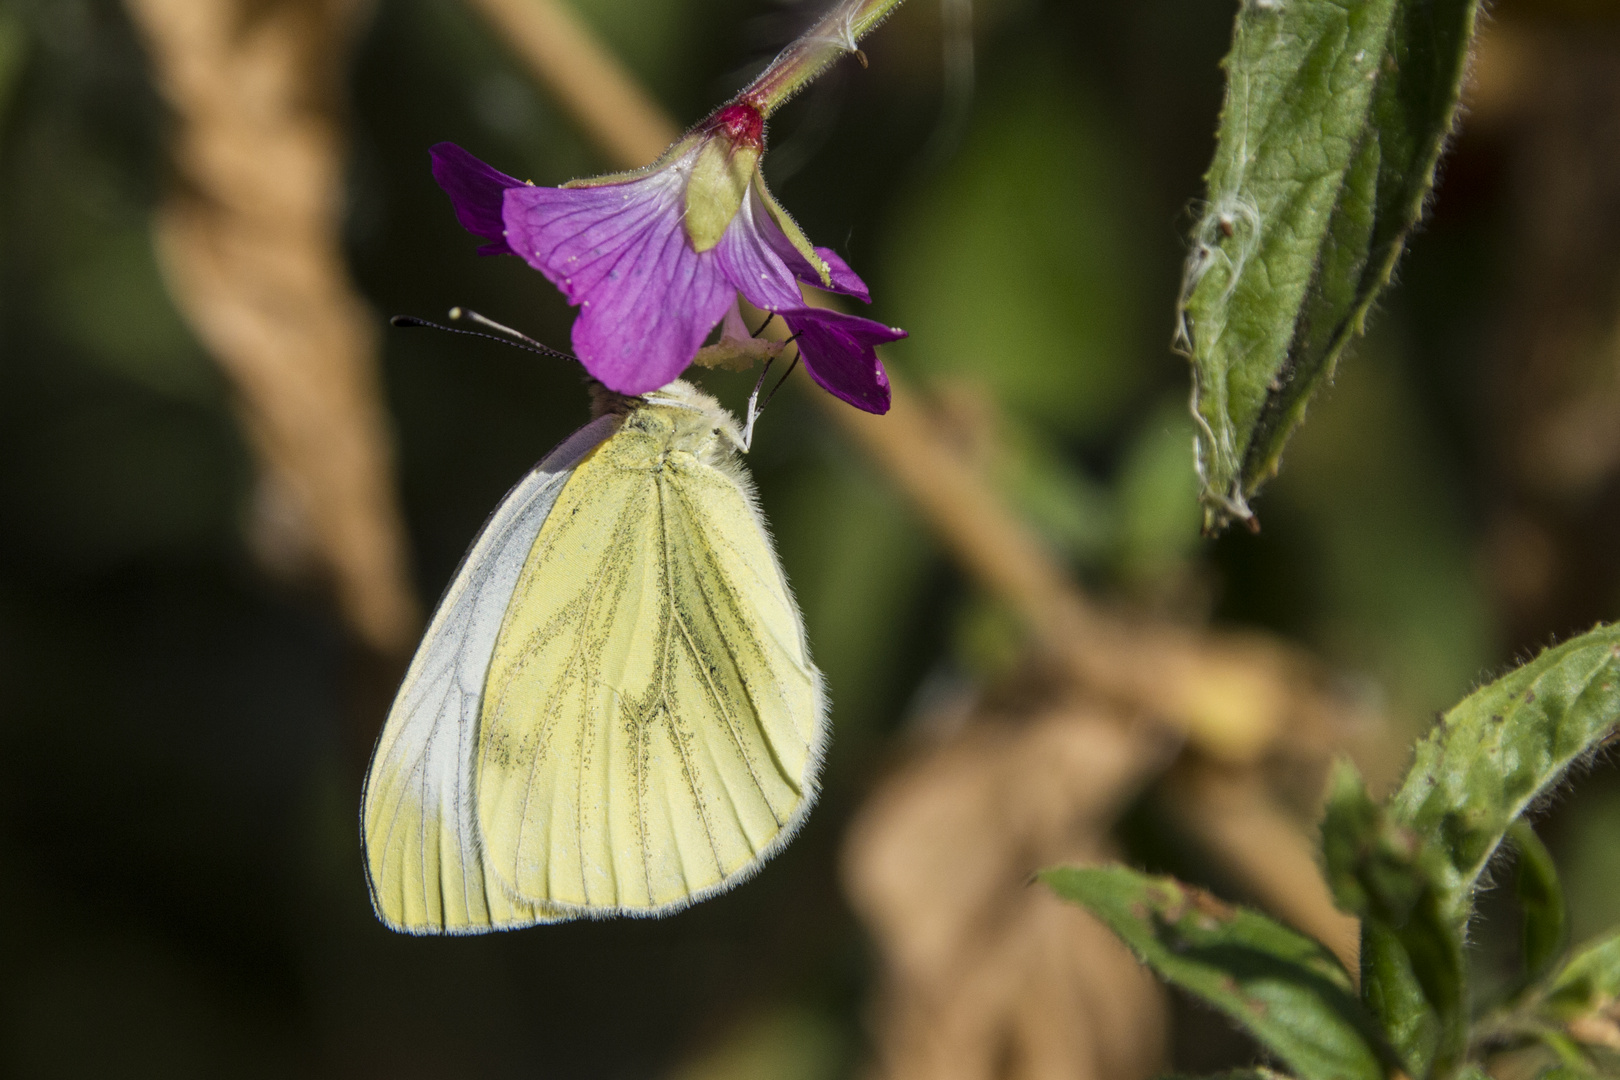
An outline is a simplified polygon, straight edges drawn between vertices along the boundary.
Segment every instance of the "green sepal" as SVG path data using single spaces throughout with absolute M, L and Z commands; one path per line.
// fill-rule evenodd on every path
M 712 136 L 700 147 L 693 162 L 685 193 L 684 227 L 695 251 L 702 252 L 715 248 L 739 211 L 750 184 L 757 175 L 761 151 L 755 147 L 735 145 L 722 136 Z
M 1581 949 L 1550 982 L 1542 1003 L 1542 1012 L 1572 1037 L 1582 1042 L 1620 1050 L 1620 929 Z
M 1521 940 L 1524 967 L 1523 978 L 1526 983 L 1537 981 L 1549 971 L 1562 955 L 1568 943 L 1566 904 L 1555 864 L 1550 854 L 1528 822 L 1521 817 L 1510 826 L 1508 833 L 1517 852 L 1517 862 L 1515 878 L 1516 892 L 1522 913 Z
M 1361 331 L 1366 312 L 1389 278 L 1429 191 L 1441 147 L 1453 124 L 1479 0 L 1370 0 L 1349 5 L 1336 0 L 1259 0 L 1240 4 L 1226 67 L 1227 87 L 1214 160 L 1206 176 L 1207 202 L 1194 232 L 1184 277 L 1177 344 L 1193 361 L 1196 415 L 1201 424 L 1198 459 L 1208 529 L 1252 516 L 1247 500 L 1276 472 L 1283 447 L 1315 390 L 1330 378 L 1339 353 Z
M 1290 1067 L 1303 1080 L 1374 1080 L 1385 1077 L 1390 1054 L 1383 1049 L 1374 1023 L 1356 999 L 1349 974 L 1324 946 L 1256 912 L 1226 904 L 1203 891 L 1168 878 L 1150 877 L 1123 867 L 1055 867 L 1037 875 L 1059 895 L 1082 906 L 1100 919 L 1163 979 L 1195 995 L 1226 1014 Z
M 824 287 L 830 288 L 832 283 L 830 269 L 823 258 L 816 252 L 814 246 L 794 219 L 775 199 L 769 191 L 761 177 L 756 182 L 756 194 L 763 202 L 768 212 L 793 246 L 810 264 L 817 272 Z
M 772 360 L 786 348 L 784 343 L 758 339 L 740 341 L 723 339 L 713 344 L 700 348 L 693 359 L 693 363 L 700 367 L 738 372 L 750 370 L 763 361 Z

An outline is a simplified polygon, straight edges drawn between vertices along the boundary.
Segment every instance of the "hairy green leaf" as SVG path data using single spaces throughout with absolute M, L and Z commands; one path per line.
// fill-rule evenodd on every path
M 1522 912 L 1521 940 L 1524 966 L 1524 978 L 1528 983 L 1541 978 L 1561 956 L 1567 943 L 1566 907 L 1556 867 L 1550 854 L 1529 823 L 1521 818 L 1510 826 L 1509 835 L 1517 851 L 1516 891 Z
M 1470 916 L 1473 888 L 1513 821 L 1576 760 L 1612 734 L 1620 717 L 1620 626 L 1603 626 L 1544 652 L 1534 660 L 1470 695 L 1443 716 L 1435 729 L 1418 744 L 1412 768 L 1390 803 L 1390 815 L 1397 823 L 1413 830 L 1447 856 L 1437 881 L 1448 915 L 1460 925 Z
M 1178 345 L 1192 360 L 1200 431 L 1198 454 L 1207 527 L 1253 517 L 1247 501 L 1276 470 L 1285 441 L 1347 342 L 1361 331 L 1365 313 L 1389 277 L 1427 196 L 1444 139 L 1452 127 L 1479 0 L 1242 0 L 1225 69 L 1228 83 L 1213 163 L 1206 176 L 1207 206 L 1193 233 L 1181 297 Z
M 1620 628 L 1601 627 L 1553 649 L 1473 694 L 1451 710 L 1417 747 L 1414 764 L 1377 826 L 1378 811 L 1341 773 L 1324 830 L 1324 846 L 1337 895 L 1354 911 L 1356 898 L 1343 892 L 1342 836 L 1381 838 L 1372 850 L 1398 853 L 1406 844 L 1431 893 L 1410 909 L 1425 921 L 1436 917 L 1450 932 L 1422 934 L 1375 917 L 1363 930 L 1363 998 L 1385 1024 L 1391 1041 L 1417 1075 L 1455 1063 L 1460 1052 L 1456 1013 L 1447 1013 L 1447 989 L 1436 980 L 1446 968 L 1439 942 L 1458 940 L 1472 910 L 1472 897 L 1478 878 L 1512 824 L 1536 797 L 1556 781 L 1571 763 L 1611 734 L 1620 712 Z M 1356 879 L 1363 889 L 1384 864 L 1376 861 Z M 1426 961 L 1417 954 L 1435 948 Z
M 1467 1012 L 1461 928 L 1449 918 L 1437 880 L 1444 872 L 1446 857 L 1421 835 L 1395 822 L 1368 794 L 1357 772 L 1347 763 L 1340 763 L 1332 776 L 1322 832 L 1325 868 L 1336 902 L 1363 920 L 1363 976 L 1367 1003 L 1384 1024 L 1389 1038 L 1413 1075 L 1444 1075 L 1461 1062 L 1467 1045 Z
M 1253 911 L 1233 907 L 1196 888 L 1165 878 L 1148 877 L 1123 867 L 1050 868 L 1039 876 L 1061 896 L 1085 907 L 1105 923 L 1162 978 L 1194 994 L 1229 1015 L 1305 1080 L 1372 1080 L 1386 1076 L 1373 1023 L 1356 1000 L 1349 976 L 1326 947 Z
M 1565 1026 L 1574 1025 L 1570 1033 L 1589 1041 L 1599 1041 L 1604 1035 L 1611 1035 L 1616 1048 L 1620 1048 L 1620 929 L 1579 951 L 1551 981 L 1543 1002 L 1544 1010 Z

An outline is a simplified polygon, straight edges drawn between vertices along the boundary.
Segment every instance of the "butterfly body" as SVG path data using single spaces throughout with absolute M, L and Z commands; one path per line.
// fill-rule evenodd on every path
M 417 933 L 475 932 L 583 916 L 663 914 L 727 888 L 752 872 L 791 836 L 810 806 L 826 737 L 826 704 L 819 674 L 809 660 L 802 624 L 735 449 L 740 442 L 735 422 L 716 403 L 681 382 L 643 399 L 624 399 L 549 456 L 509 494 L 475 542 L 436 613 L 379 739 L 365 795 L 364 828 L 374 905 L 390 927 Z

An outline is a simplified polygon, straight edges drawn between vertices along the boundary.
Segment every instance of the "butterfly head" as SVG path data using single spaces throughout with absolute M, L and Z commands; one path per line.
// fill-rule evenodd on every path
M 668 430 L 660 432 L 668 441 L 670 449 L 690 452 L 706 463 L 715 464 L 747 450 L 741 429 L 734 416 L 713 398 L 684 381 L 678 380 L 639 399 L 640 407 L 632 410 L 632 418 L 643 413 L 642 421 Z

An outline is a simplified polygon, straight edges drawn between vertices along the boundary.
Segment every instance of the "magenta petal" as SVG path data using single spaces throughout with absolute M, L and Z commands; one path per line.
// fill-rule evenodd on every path
M 751 186 L 745 192 L 741 207 L 729 224 L 714 251 L 722 271 L 734 287 L 753 305 L 765 310 L 801 307 L 803 302 L 794 271 L 784 259 L 783 251 L 791 252 L 797 262 L 808 266 L 762 205 Z
M 792 332 L 807 370 L 819 385 L 842 400 L 866 411 L 880 414 L 888 411 L 890 403 L 889 381 L 875 350 L 876 345 L 889 343 L 906 337 L 906 332 L 869 319 L 821 309 L 800 308 L 780 312 Z
M 827 263 L 831 282 L 823 282 L 819 272 L 772 222 L 774 230 L 773 247 L 797 279 L 820 289 L 855 297 L 869 304 L 870 295 L 866 285 L 844 260 L 829 248 L 815 247 L 815 252 Z
M 830 272 L 831 282 L 830 286 L 822 284 L 818 275 L 810 268 L 811 276 L 805 277 L 801 275 L 802 279 L 815 286 L 828 289 L 833 292 L 855 297 L 870 304 L 870 293 L 862 279 L 831 248 L 815 247 L 815 251 L 826 263 Z
M 769 311 L 802 306 L 803 300 L 797 281 L 871 302 L 867 287 L 839 256 L 826 247 L 814 249 L 828 265 L 831 283 L 824 283 L 817 268 L 795 247 L 750 186 L 739 210 L 715 249 L 727 278 L 753 305 Z
M 683 174 L 673 168 L 629 183 L 563 189 L 526 186 L 506 191 L 503 213 L 509 244 L 533 267 L 546 275 L 580 311 L 572 332 L 573 349 L 591 375 L 619 394 L 641 394 L 665 385 L 683 371 L 735 296 L 712 253 L 697 254 L 688 242 L 682 222 Z
M 435 179 L 450 197 L 458 221 L 469 231 L 490 241 L 477 252 L 482 255 L 512 253 L 503 235 L 502 202 L 506 189 L 525 186 L 522 182 L 493 168 L 453 143 L 442 142 L 431 147 L 432 171 Z

